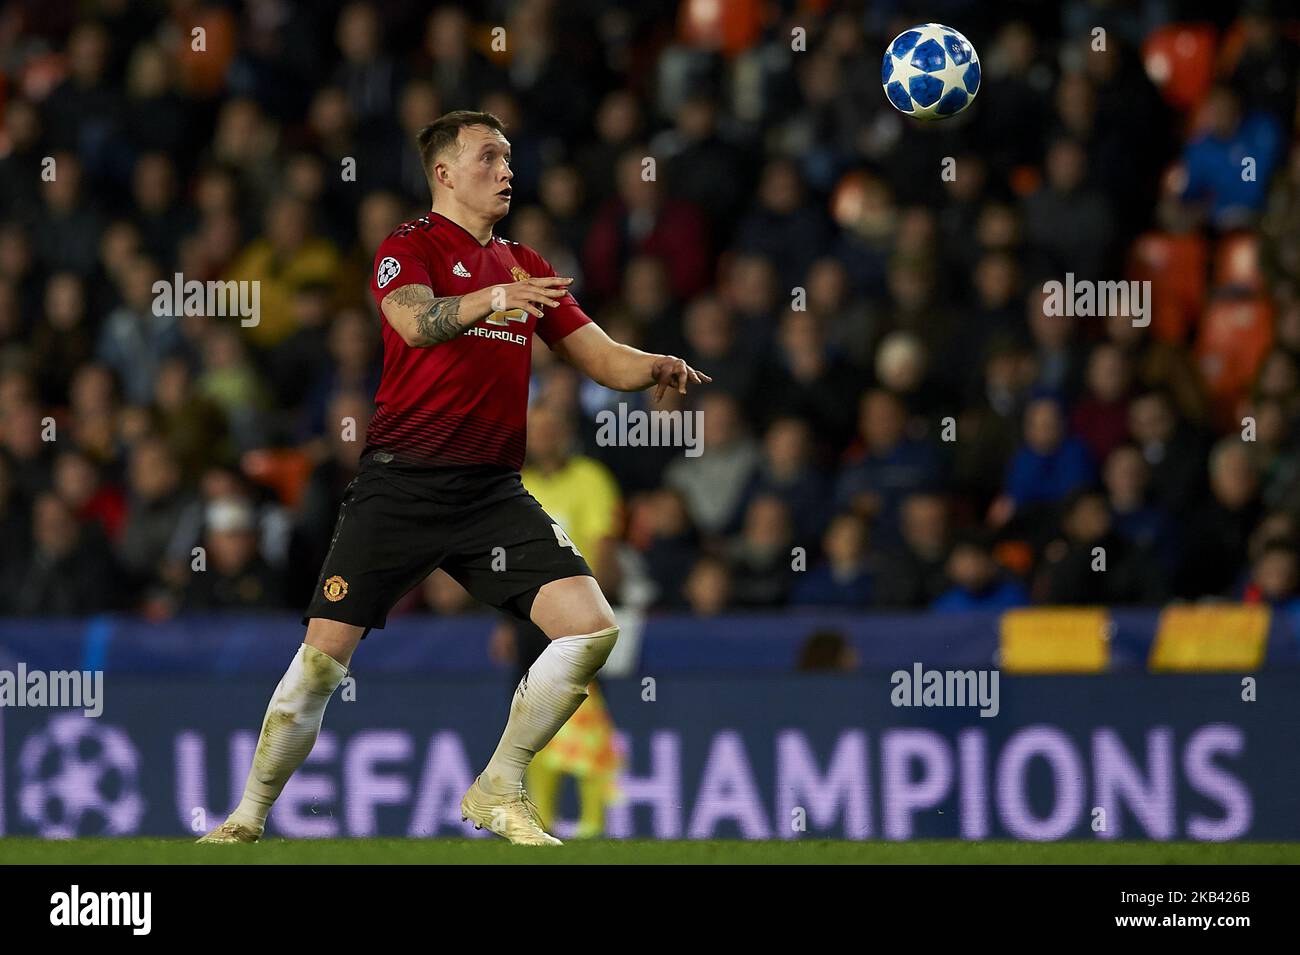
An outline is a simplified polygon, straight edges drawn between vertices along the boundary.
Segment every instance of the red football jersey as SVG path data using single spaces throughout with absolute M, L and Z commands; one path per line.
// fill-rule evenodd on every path
M 367 431 L 366 451 L 390 452 L 398 461 L 433 466 L 500 465 L 518 471 L 524 462 L 527 402 L 534 330 L 549 347 L 591 320 L 568 293 L 556 307 L 546 308 L 542 320 L 521 309 L 492 313 L 449 342 L 426 348 L 409 347 L 381 314 L 384 359 L 375 412 Z M 465 228 L 434 212 L 398 227 L 378 248 L 370 288 L 378 307 L 386 295 L 407 284 L 427 284 L 438 297 L 464 295 L 484 287 L 557 274 L 540 255 L 528 247 L 495 236 L 483 246 Z

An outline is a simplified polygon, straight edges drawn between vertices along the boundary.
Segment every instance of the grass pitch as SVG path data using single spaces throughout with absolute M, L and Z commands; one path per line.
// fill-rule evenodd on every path
M 254 845 L 195 845 L 191 840 L 131 838 L 52 841 L 28 838 L 0 838 L 0 864 L 491 864 L 1079 864 L 1090 865 L 1159 864 L 1300 864 L 1300 843 L 1205 843 L 1069 842 L 1043 843 L 940 841 L 899 842 L 799 841 L 673 841 L 615 840 L 572 842 L 560 848 L 516 847 L 499 840 L 399 839 L 268 840 Z

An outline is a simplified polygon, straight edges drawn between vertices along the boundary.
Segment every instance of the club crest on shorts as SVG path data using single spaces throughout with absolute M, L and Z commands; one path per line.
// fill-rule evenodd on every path
M 332 602 L 337 602 L 347 595 L 348 589 L 348 584 L 345 579 L 338 575 L 334 575 L 325 582 L 323 589 L 324 596 Z

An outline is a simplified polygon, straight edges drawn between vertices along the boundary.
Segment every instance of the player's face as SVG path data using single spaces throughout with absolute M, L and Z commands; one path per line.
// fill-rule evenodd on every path
M 490 221 L 499 220 L 509 212 L 513 174 L 510 168 L 510 143 L 500 132 L 484 126 L 468 126 L 461 129 L 459 135 L 462 148 L 455 160 L 453 168 L 456 200 L 470 211 Z

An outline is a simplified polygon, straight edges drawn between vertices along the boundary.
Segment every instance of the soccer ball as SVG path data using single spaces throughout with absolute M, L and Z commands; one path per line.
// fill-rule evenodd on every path
M 980 88 L 981 70 L 976 50 L 962 34 L 942 24 L 929 23 L 913 27 L 896 37 L 887 47 L 882 64 L 882 82 L 885 94 L 890 103 L 902 113 L 923 120 L 939 120 L 958 114 L 968 107 Z

